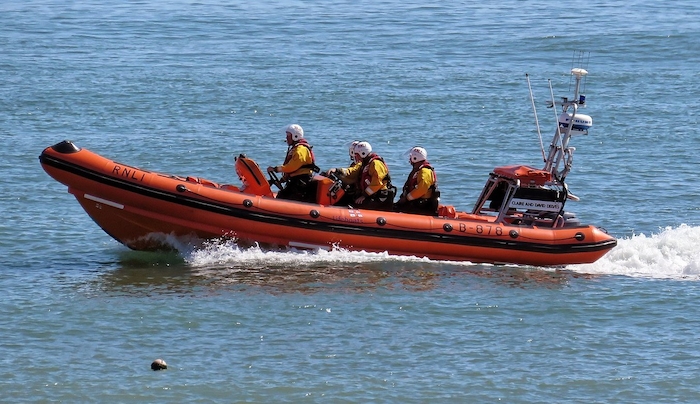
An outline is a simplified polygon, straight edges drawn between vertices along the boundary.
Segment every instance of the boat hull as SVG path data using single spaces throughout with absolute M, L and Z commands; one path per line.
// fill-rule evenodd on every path
M 249 193 L 235 186 L 219 185 L 197 178 L 181 177 L 152 172 L 116 162 L 84 149 L 79 149 L 68 141 L 44 149 L 40 157 L 41 166 L 53 178 L 67 187 L 91 218 L 110 236 L 132 249 L 151 250 L 172 247 L 171 237 L 187 241 L 229 238 L 243 244 L 259 243 L 263 245 L 329 249 L 338 248 L 424 257 L 432 259 L 553 266 L 594 262 L 616 245 L 616 240 L 595 226 L 577 226 L 552 229 L 493 222 L 493 218 L 462 214 L 452 217 L 438 217 L 337 207 L 283 200 Z

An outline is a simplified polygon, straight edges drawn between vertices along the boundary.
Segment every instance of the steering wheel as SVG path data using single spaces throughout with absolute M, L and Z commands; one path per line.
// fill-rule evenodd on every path
M 329 170 L 319 174 L 331 179 L 332 181 L 336 183 L 341 182 L 340 176 L 339 176 L 337 171 L 333 171 Z
M 269 183 L 276 186 L 279 190 L 282 190 L 283 188 L 280 178 L 278 177 L 276 172 L 272 171 L 268 171 L 269 178 Z

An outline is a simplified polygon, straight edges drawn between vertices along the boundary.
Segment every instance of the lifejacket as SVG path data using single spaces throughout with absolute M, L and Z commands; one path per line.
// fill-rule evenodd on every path
M 358 188 L 360 190 L 364 190 L 371 182 L 371 177 L 369 168 L 371 164 L 374 160 L 380 160 L 385 167 L 387 172 L 387 174 L 381 181 L 387 189 L 391 187 L 391 180 L 388 167 L 384 161 L 382 157 L 381 157 L 375 153 L 370 153 L 365 159 L 366 161 L 363 160 L 362 165 L 362 172 L 360 176 L 360 180 Z
M 302 138 L 289 147 L 283 165 L 287 165 L 293 156 L 293 152 L 297 147 L 301 146 L 306 147 L 309 151 L 311 158 L 311 163 L 303 165 L 298 170 L 305 169 L 310 169 L 314 172 L 319 172 L 320 168 L 315 164 L 315 156 L 311 145 L 307 141 L 307 140 Z
M 426 168 L 430 169 L 432 174 L 433 179 L 433 183 L 429 189 L 431 192 L 431 196 L 426 198 L 420 198 L 422 199 L 426 199 L 434 197 L 437 192 L 437 176 L 434 169 L 426 159 L 418 167 L 414 167 L 408 177 L 408 178 L 403 187 L 403 195 L 406 196 L 413 190 L 417 187 L 418 183 L 418 174 L 422 168 Z

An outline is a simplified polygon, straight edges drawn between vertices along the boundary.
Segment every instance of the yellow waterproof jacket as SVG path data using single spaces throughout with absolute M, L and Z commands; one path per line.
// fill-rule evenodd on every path
M 346 168 L 341 168 L 339 171 L 341 175 L 341 180 L 346 184 L 358 184 L 359 180 L 362 169 L 362 162 L 355 162 L 350 167 Z
M 432 188 L 431 188 L 435 182 L 435 178 L 434 171 L 427 167 L 421 167 L 409 180 L 409 182 L 412 186 L 409 193 L 406 196 L 406 200 L 411 201 L 417 199 L 426 199 L 431 197 L 433 193 Z
M 309 146 L 303 143 L 297 143 L 288 151 L 287 156 L 283 165 L 277 167 L 277 171 L 284 173 L 285 176 L 290 177 L 294 177 L 300 175 L 311 175 L 313 171 L 314 160 L 313 155 Z
M 360 185 L 358 189 L 363 191 L 368 197 L 379 191 L 388 189 L 389 179 L 389 172 L 385 163 L 378 156 L 370 159 L 370 160 L 366 167 L 363 165 L 360 176 Z

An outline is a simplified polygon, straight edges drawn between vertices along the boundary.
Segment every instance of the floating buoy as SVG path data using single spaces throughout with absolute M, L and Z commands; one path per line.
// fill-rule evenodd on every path
M 151 369 L 155 371 L 167 369 L 167 365 L 165 361 L 161 359 L 157 359 L 153 361 L 151 365 Z

